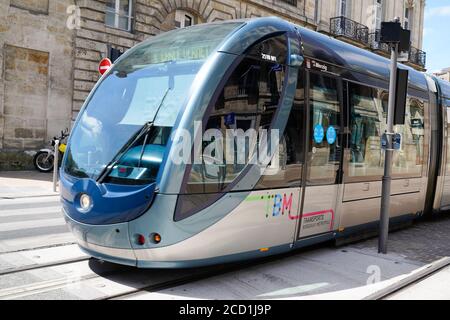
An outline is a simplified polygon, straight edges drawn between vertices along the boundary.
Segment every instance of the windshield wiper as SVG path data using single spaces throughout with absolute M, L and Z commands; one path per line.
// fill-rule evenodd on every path
M 113 159 L 102 171 L 99 176 L 97 180 L 98 183 L 103 183 L 104 179 L 110 174 L 113 169 L 121 160 L 126 153 L 143 137 L 147 135 L 153 127 L 154 121 L 150 121 L 145 123 L 141 129 L 134 134 L 132 138 L 124 145 Z M 169 92 L 172 88 L 169 86 L 164 95 L 159 105 L 155 114 L 154 119 L 156 119 L 160 109 L 164 102 Z M 146 143 L 146 138 L 144 144 Z M 145 149 L 145 145 L 143 146 Z
M 102 183 L 104 180 L 110 173 L 115 166 L 119 163 L 122 158 L 134 145 L 136 143 L 144 136 L 147 135 L 153 126 L 153 122 L 151 121 L 146 123 L 134 136 L 134 138 L 130 139 L 121 149 L 118 153 L 113 159 L 102 171 L 98 179 L 97 180 L 98 183 Z

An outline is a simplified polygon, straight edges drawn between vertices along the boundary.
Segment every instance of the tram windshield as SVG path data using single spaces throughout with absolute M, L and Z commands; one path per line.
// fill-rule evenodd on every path
M 125 163 L 119 161 L 118 166 L 112 169 L 110 177 L 115 181 L 122 176 L 128 180 L 142 180 L 149 183 L 155 180 L 170 132 L 186 99 L 195 77 L 204 63 L 228 34 L 243 24 L 234 22 L 214 25 L 201 25 L 169 32 L 146 41 L 130 50 L 116 63 L 111 71 L 101 82 L 86 104 L 71 135 L 71 139 L 64 166 L 65 172 L 74 177 L 98 179 L 112 161 L 146 124 L 151 123 L 152 129 L 131 147 L 125 157 Z

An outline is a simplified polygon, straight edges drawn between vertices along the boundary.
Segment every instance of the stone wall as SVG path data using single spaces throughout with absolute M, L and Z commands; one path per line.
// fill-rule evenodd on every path
M 25 168 L 30 166 L 29 156 L 21 156 L 38 149 L 46 144 L 47 140 L 64 128 L 69 127 L 72 109 L 73 85 L 72 73 L 73 69 L 73 48 L 74 32 L 66 26 L 67 8 L 74 4 L 74 0 L 1 0 L 0 5 L 0 169 Z

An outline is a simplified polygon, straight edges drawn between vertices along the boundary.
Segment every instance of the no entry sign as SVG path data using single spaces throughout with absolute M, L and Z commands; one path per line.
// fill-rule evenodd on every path
M 104 58 L 100 61 L 99 65 L 98 70 L 101 75 L 102 75 L 111 67 L 112 63 L 109 58 Z

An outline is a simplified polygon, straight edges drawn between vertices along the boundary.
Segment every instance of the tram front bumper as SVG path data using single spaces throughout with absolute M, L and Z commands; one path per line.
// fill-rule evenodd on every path
M 82 251 L 91 256 L 98 259 L 114 263 L 132 266 L 137 266 L 136 258 L 129 239 L 128 230 L 128 222 L 111 225 L 90 225 L 81 223 L 72 219 L 63 208 L 64 218 L 70 230 L 76 239 L 76 240 Z

